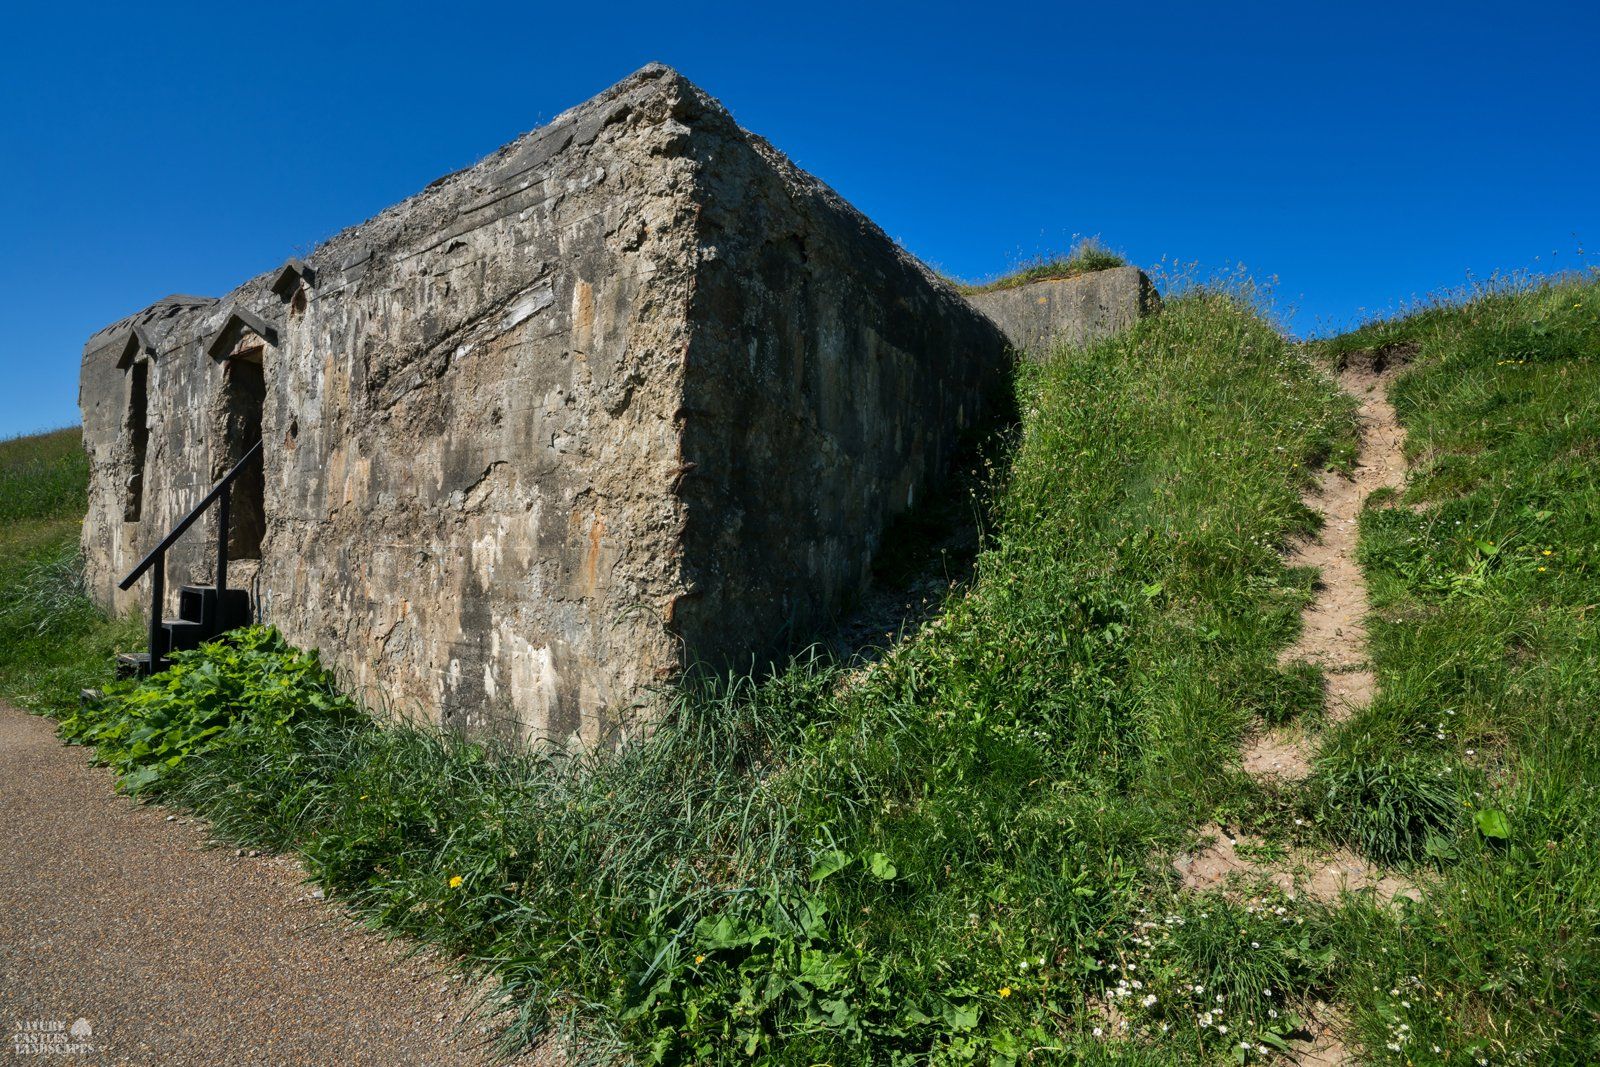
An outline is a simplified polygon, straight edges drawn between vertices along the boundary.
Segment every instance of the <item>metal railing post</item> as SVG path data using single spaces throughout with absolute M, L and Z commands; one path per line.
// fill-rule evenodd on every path
M 220 613 L 225 588 L 227 584 L 227 573 L 229 557 L 230 496 L 232 487 L 225 482 L 217 500 L 218 514 L 218 533 L 217 556 L 215 585 L 217 601 L 217 609 Z
M 258 440 L 197 505 L 188 512 L 167 534 L 118 584 L 118 589 L 127 590 L 147 571 L 152 571 L 151 607 L 149 623 L 149 673 L 155 673 L 162 669 L 168 644 L 162 617 L 165 588 L 165 554 L 213 502 L 219 505 L 217 538 L 216 603 L 217 618 L 212 623 L 220 625 L 223 600 L 227 581 L 231 483 L 250 462 L 260 460 L 263 444 Z
M 164 552 L 157 557 L 151 571 L 151 588 L 152 592 L 149 625 L 149 661 L 151 674 L 161 670 L 165 652 L 163 636 L 162 617 L 164 597 Z

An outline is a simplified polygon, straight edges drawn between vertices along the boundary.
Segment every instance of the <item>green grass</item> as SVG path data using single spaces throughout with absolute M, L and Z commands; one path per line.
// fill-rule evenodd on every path
M 973 283 L 951 280 L 959 292 L 970 294 L 999 291 L 1045 280 L 1063 280 L 1127 265 L 1124 257 L 1108 248 L 1097 238 L 1091 237 L 1080 240 L 1066 254 L 1041 256 L 1000 277 L 987 282 Z
M 99 743 L 130 789 L 206 815 L 222 839 L 298 851 L 330 893 L 381 925 L 460 954 L 499 979 L 515 1045 L 553 1027 L 597 1057 L 624 1052 L 666 1062 L 984 1062 L 1145 1049 L 1150 1062 L 1233 1055 L 1239 1040 L 1276 1041 L 1291 1027 L 1292 1003 L 1330 982 L 1319 911 L 1276 901 L 1281 911 L 1177 894 L 1163 860 L 1206 817 L 1283 833 L 1290 805 L 1236 771 L 1239 736 L 1260 716 L 1277 722 L 1309 709 L 1307 675 L 1275 664 L 1309 593 L 1309 575 L 1285 569 L 1278 549 L 1313 523 L 1298 499 L 1312 465 L 1351 456 L 1349 404 L 1238 295 L 1200 291 L 1117 338 L 1021 372 L 1015 452 L 990 486 L 988 536 L 972 582 L 937 620 L 848 686 L 840 664 L 804 657 L 776 679 L 691 682 L 651 740 L 574 759 L 508 750 L 352 714 L 318 667 L 261 630 L 180 658 L 173 672 L 64 721 L 69 736 Z M 1093 1033 L 1126 1022 L 1136 1045 L 1107 1045 Z
M 1600 818 L 1596 570 L 1600 541 L 1600 286 L 1574 282 L 1493 290 L 1320 345 L 1330 359 L 1373 345 L 1413 353 L 1392 397 L 1411 434 L 1412 487 L 1365 513 L 1361 556 L 1372 581 L 1377 703 L 1324 735 L 1315 776 L 1302 788 L 1261 785 L 1238 769 L 1238 741 L 1255 725 L 1321 718 L 1317 672 L 1276 663 L 1310 594 L 1312 575 L 1283 565 L 1282 546 L 1315 524 L 1299 500 L 1317 466 L 1353 460 L 1352 410 L 1305 351 L 1284 341 L 1238 292 L 1194 291 L 1121 336 L 1019 370 L 1016 426 L 982 496 L 986 533 L 972 579 L 932 622 L 863 673 L 813 654 L 772 679 L 696 679 L 682 686 L 655 735 L 617 752 L 526 753 L 372 718 L 343 698 L 317 660 L 260 629 L 182 656 L 167 674 L 62 718 L 66 735 L 97 745 L 128 790 L 206 815 L 220 840 L 298 852 L 329 893 L 379 926 L 443 948 L 498 981 L 508 1048 L 550 1033 L 577 1040 L 582 1058 L 681 1063 L 1234 1063 L 1282 1046 L 1314 999 L 1341 1005 L 1365 1060 L 1402 1063 L 1589 1063 L 1600 1059 Z M 1208 820 L 1251 833 L 1268 856 L 1298 845 L 1349 844 L 1422 880 L 1423 901 L 1402 907 L 1179 892 L 1166 862 Z M 71 559 L 42 553 L 4 572 L 70 594 Z M 49 626 L 104 635 L 106 623 L 53 608 Z
M 143 646 L 135 625 L 111 623 L 91 606 L 83 593 L 78 542 L 86 503 L 88 468 L 79 429 L 71 428 L 0 441 L 0 695 L 14 704 L 37 711 L 62 712 L 76 704 L 80 688 L 102 683 L 110 674 L 112 653 L 117 649 Z
M 1372 325 L 1328 343 L 1331 355 L 1382 345 L 1415 353 L 1390 395 L 1408 434 L 1411 484 L 1399 499 L 1365 512 L 1360 553 L 1372 591 L 1371 641 L 1381 689 L 1378 699 L 1329 739 L 1320 775 L 1332 787 L 1367 778 L 1365 793 L 1325 805 L 1328 827 L 1383 859 L 1434 851 L 1442 862 L 1422 903 L 1401 917 L 1351 917 L 1339 937 L 1360 964 L 1350 969 L 1344 993 L 1378 1062 L 1588 1064 L 1600 1059 L 1600 637 L 1600 281 L 1504 285 Z M 1410 1040 L 1393 1050 L 1402 1023 Z
M 88 475 L 88 464 L 79 429 L 73 427 L 43 433 L 0 440 L 0 526 L 11 527 L 27 520 L 81 519 L 84 510 Z

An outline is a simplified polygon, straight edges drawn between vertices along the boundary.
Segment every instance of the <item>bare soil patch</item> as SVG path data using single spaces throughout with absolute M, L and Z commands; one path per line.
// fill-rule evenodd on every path
M 1369 610 L 1366 584 L 1356 558 L 1359 516 L 1369 495 L 1382 489 L 1399 489 L 1405 481 L 1404 431 L 1387 399 L 1384 386 L 1389 371 L 1403 362 L 1409 351 L 1389 350 L 1351 355 L 1338 369 L 1339 386 L 1358 401 L 1362 441 L 1352 474 L 1326 469 L 1304 503 L 1325 518 L 1318 536 L 1302 540 L 1291 548 L 1288 558 L 1290 565 L 1315 567 L 1319 573 L 1315 598 L 1303 613 L 1301 636 L 1280 656 L 1283 662 L 1307 661 L 1322 668 L 1326 684 L 1327 719 L 1339 723 L 1370 702 L 1377 686 L 1367 659 L 1365 618 Z M 1261 733 L 1244 747 L 1244 764 L 1248 771 L 1293 780 L 1309 776 L 1311 747 L 1302 727 L 1293 725 Z
M 1184 889 L 1199 891 L 1220 890 L 1234 893 L 1267 882 L 1291 898 L 1306 896 L 1324 903 L 1336 903 L 1345 892 L 1371 894 L 1376 901 L 1386 904 L 1401 896 L 1416 899 L 1419 894 L 1414 884 L 1368 862 L 1347 848 L 1333 851 L 1293 850 L 1284 858 L 1268 861 L 1248 854 L 1258 842 L 1248 835 L 1234 834 L 1214 823 L 1201 828 L 1200 835 L 1208 843 L 1174 861 Z
M 1366 617 L 1370 608 L 1365 580 L 1357 561 L 1359 517 L 1372 493 L 1403 486 L 1405 433 L 1384 393 L 1388 372 L 1411 356 L 1410 350 L 1390 349 L 1348 355 L 1337 369 L 1338 385 L 1358 402 L 1361 440 L 1353 472 L 1323 471 L 1304 503 L 1324 517 L 1320 532 L 1293 545 L 1287 555 L 1291 566 L 1316 568 L 1319 576 L 1313 601 L 1303 612 L 1301 636 L 1280 656 L 1283 663 L 1308 662 L 1322 669 L 1326 690 L 1324 709 L 1327 722 L 1340 723 L 1371 702 L 1377 685 L 1367 657 Z M 1365 860 L 1351 850 L 1294 850 L 1270 858 L 1257 841 L 1213 824 L 1201 828 L 1202 846 L 1177 858 L 1173 863 L 1184 889 L 1241 894 L 1267 883 L 1291 898 L 1304 896 L 1331 905 L 1348 894 L 1363 894 L 1386 906 L 1398 897 L 1419 898 L 1418 885 Z M 1241 758 L 1246 772 L 1260 779 L 1294 782 L 1309 777 L 1315 744 L 1307 723 L 1297 722 L 1259 732 L 1244 745 Z M 1343 1025 L 1336 1009 L 1320 1002 L 1308 1010 L 1307 1030 L 1287 1058 L 1301 1067 L 1337 1067 L 1354 1061 L 1340 1037 Z

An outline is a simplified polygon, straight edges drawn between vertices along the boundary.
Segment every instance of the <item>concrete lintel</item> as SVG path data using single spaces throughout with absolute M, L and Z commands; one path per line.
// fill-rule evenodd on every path
M 205 350 L 212 359 L 221 359 L 225 357 L 235 338 L 235 330 L 242 328 L 252 331 L 270 345 L 277 346 L 277 329 L 246 308 L 234 307 L 229 312 L 221 326 L 205 340 Z
M 271 291 L 281 299 L 287 301 L 291 299 L 302 283 L 313 286 L 315 279 L 315 271 L 297 257 L 292 257 L 283 265 L 271 286 Z
M 117 364 L 118 368 L 125 370 L 141 357 L 154 357 L 155 347 L 142 325 L 134 324 L 126 332 L 125 338 L 120 346 L 120 352 Z

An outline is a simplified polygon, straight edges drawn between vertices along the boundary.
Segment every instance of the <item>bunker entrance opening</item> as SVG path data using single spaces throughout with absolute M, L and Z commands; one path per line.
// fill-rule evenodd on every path
M 225 363 L 221 416 L 223 445 L 219 452 L 215 477 L 219 478 L 235 465 L 262 438 L 264 401 L 266 393 L 261 343 L 250 346 L 247 340 Z M 228 558 L 236 560 L 259 560 L 266 527 L 264 496 L 264 456 L 239 474 L 231 490 Z
M 124 483 L 124 521 L 137 522 L 141 519 L 144 495 L 145 469 L 148 446 L 148 362 L 142 360 L 133 364 L 130 371 L 126 417 L 126 430 L 128 438 L 129 472 Z

